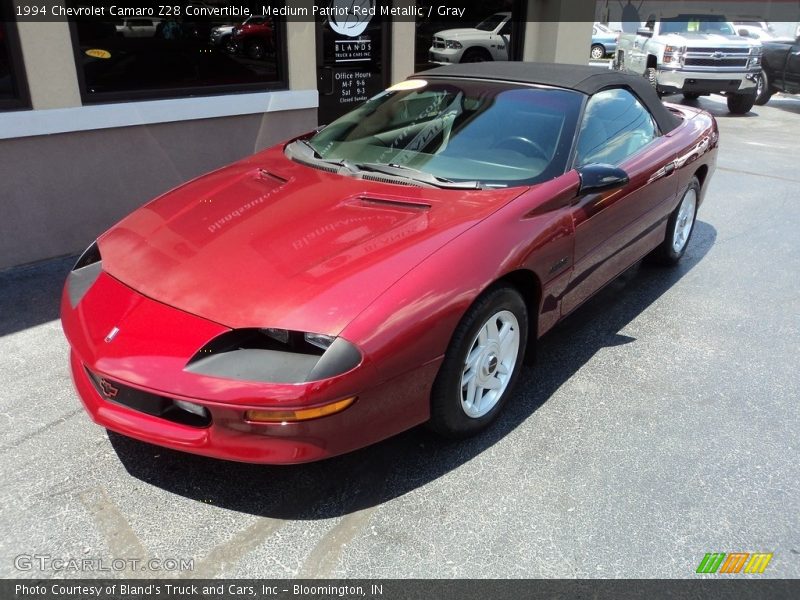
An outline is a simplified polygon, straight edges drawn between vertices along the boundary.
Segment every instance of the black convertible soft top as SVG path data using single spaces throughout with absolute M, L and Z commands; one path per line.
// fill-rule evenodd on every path
M 627 87 L 636 94 L 649 110 L 655 119 L 662 133 L 667 133 L 676 127 L 681 121 L 665 107 L 648 81 L 641 77 L 599 67 L 565 64 L 503 61 L 459 64 L 437 68 L 413 75 L 412 78 L 446 77 L 451 78 L 472 78 L 544 85 L 574 90 L 588 95 L 592 95 L 604 89 L 619 87 Z

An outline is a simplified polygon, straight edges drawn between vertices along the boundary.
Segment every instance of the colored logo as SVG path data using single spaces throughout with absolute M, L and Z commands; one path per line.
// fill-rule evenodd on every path
M 329 24 L 332 30 L 339 34 L 349 37 L 359 37 L 367 28 L 368 24 L 375 12 L 375 0 L 334 0 L 331 4 L 331 13 L 329 17 Z
M 111 54 L 107 51 L 102 49 L 89 49 L 85 51 L 86 55 L 91 57 L 103 59 L 107 59 L 111 58 Z
M 715 573 L 726 574 L 746 573 L 757 574 L 763 573 L 774 555 L 770 553 L 707 553 L 697 568 L 696 573 L 713 574 Z
M 113 399 L 118 395 L 119 389 L 105 379 L 100 379 L 99 383 L 102 391 L 105 396 L 110 399 Z

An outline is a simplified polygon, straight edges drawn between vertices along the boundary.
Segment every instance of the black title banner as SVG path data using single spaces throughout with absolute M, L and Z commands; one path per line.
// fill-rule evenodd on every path
M 1 18 L 21 21 L 114 20 L 133 18 L 180 19 L 226 22 L 241 21 L 249 17 L 262 15 L 289 20 L 306 21 L 329 18 L 342 19 L 363 19 L 379 16 L 400 21 L 424 21 L 429 20 L 473 23 L 484 18 L 487 11 L 515 11 L 515 20 L 547 22 L 590 22 L 598 20 L 608 22 L 636 21 L 643 22 L 654 16 L 675 16 L 679 14 L 724 16 L 731 20 L 758 20 L 776 22 L 800 22 L 800 3 L 793 1 L 764 2 L 757 0 L 641 0 L 635 2 L 616 0 L 568 0 L 560 3 L 544 0 L 261 0 L 12 0 Z

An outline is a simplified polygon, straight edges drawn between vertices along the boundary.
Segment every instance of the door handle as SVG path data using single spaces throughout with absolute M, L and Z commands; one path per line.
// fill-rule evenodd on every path
M 655 171 L 648 180 L 648 184 L 652 182 L 662 178 L 667 177 L 673 173 L 676 169 L 676 165 L 675 161 L 671 161 Z

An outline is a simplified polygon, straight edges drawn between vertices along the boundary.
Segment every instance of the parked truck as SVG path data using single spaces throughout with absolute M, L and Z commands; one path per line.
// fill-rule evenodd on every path
M 756 89 L 761 73 L 762 46 L 760 42 L 739 36 L 730 22 L 718 15 L 681 14 L 675 17 L 651 19 L 634 34 L 621 34 L 613 63 L 614 68 L 642 75 L 647 78 L 660 95 L 682 93 L 688 99 L 695 99 L 702 95 L 717 93 L 726 95 L 729 112 L 745 115 L 752 107 L 756 99 Z
M 800 93 L 800 36 L 793 42 L 765 42 L 761 78 L 756 104 L 762 105 L 767 103 L 774 93 L 781 92 L 796 94 Z

